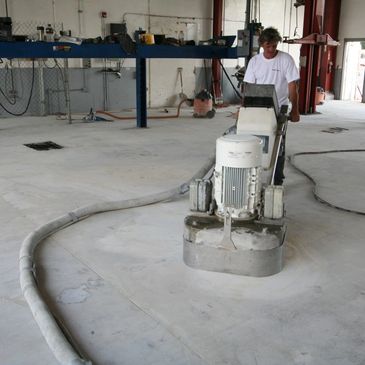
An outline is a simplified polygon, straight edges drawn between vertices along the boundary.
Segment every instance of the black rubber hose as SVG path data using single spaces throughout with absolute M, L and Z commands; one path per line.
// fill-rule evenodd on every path
M 234 91 L 240 100 L 242 101 L 243 99 L 239 92 L 234 85 L 228 74 L 223 65 L 220 59 L 218 60 L 221 66 L 224 73 L 231 85 Z
M 365 149 L 345 149 L 341 150 L 330 150 L 324 151 L 302 152 L 296 153 L 289 156 L 288 160 L 291 166 L 296 170 L 305 176 L 310 180 L 313 185 L 312 191 L 314 196 L 317 201 L 330 207 L 336 209 L 343 211 L 360 215 L 365 215 L 365 211 L 360 211 L 344 208 L 331 203 L 321 197 L 317 192 L 317 183 L 314 178 L 304 171 L 297 166 L 294 161 L 296 156 L 316 155 L 325 154 L 338 153 L 361 152 L 365 152 Z
M 0 103 L 0 107 L 1 107 L 8 113 L 14 116 L 21 116 L 25 114 L 28 110 L 32 98 L 33 92 L 34 82 L 35 74 L 35 70 L 34 59 L 32 62 L 32 77 L 31 88 L 29 97 L 25 110 L 19 113 L 13 112 L 7 109 L 4 105 Z

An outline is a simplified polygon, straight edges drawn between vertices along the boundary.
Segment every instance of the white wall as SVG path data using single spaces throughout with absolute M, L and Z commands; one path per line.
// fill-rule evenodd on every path
M 63 23 L 64 29 L 70 29 L 74 35 L 80 35 L 84 37 L 94 37 L 102 35 L 102 22 L 100 16 L 100 11 L 106 11 L 108 15 L 105 23 L 126 21 L 130 36 L 139 27 L 156 34 L 160 33 L 176 38 L 181 29 L 187 37 L 189 28 L 193 40 L 203 40 L 211 38 L 212 30 L 213 0 L 106 0 L 102 1 L 94 0 L 9 0 L 9 14 L 16 22 L 28 22 L 28 21 L 53 23 L 55 13 L 55 21 Z M 165 59 L 148 61 L 148 98 L 150 106 L 159 106 L 175 104 L 179 101 L 180 83 L 177 72 L 178 67 L 183 67 L 184 92 L 190 97 L 194 96 L 196 67 L 202 67 L 202 60 Z M 264 26 L 276 26 L 282 34 L 293 37 L 295 25 L 295 8 L 290 15 L 290 1 L 280 0 L 261 0 L 261 21 Z M 242 29 L 244 25 L 246 4 L 246 0 L 225 0 L 225 10 L 224 35 L 235 35 L 238 29 Z M 297 62 L 299 58 L 299 46 L 291 46 L 284 44 L 279 47 L 291 53 Z M 302 29 L 303 7 L 299 11 L 299 20 L 298 29 L 300 34 Z M 238 60 L 226 60 L 224 64 L 228 67 L 234 67 L 238 64 Z M 134 60 L 126 60 L 124 67 L 134 67 Z M 4 1 L 0 1 L 0 12 L 5 15 Z M 79 3 L 83 11 L 79 17 L 78 11 Z M 241 66 L 244 61 L 240 60 Z
M 339 40 L 341 44 L 338 48 L 337 52 L 336 65 L 339 69 L 343 67 L 344 43 L 345 38 L 365 38 L 364 16 L 365 16 L 365 0 L 342 0 L 341 3 L 341 8 L 339 30 Z
M 140 27 L 155 34 L 166 34 L 166 36 L 177 38 L 180 31 L 184 31 L 185 37 L 189 35 L 195 40 L 209 39 L 211 35 L 212 23 L 212 0 L 186 0 L 182 1 L 174 0 L 106 0 L 102 1 L 92 0 L 10 0 L 8 4 L 9 14 L 15 22 L 34 22 L 34 34 L 36 30 L 36 23 L 63 23 L 63 28 L 71 30 L 73 35 L 81 36 L 87 38 L 96 37 L 102 35 L 102 22 L 100 15 L 101 10 L 107 12 L 106 23 L 126 21 L 129 34 L 133 37 L 133 32 Z M 194 96 L 195 78 L 195 67 L 202 64 L 202 60 L 188 60 L 179 59 L 175 60 L 148 60 L 148 93 L 150 106 L 158 106 L 167 105 L 174 101 L 178 102 L 178 94 L 180 90 L 180 82 L 177 76 L 177 67 L 183 67 L 184 83 L 184 89 L 190 98 Z M 129 59 L 124 62 L 124 67 L 134 66 L 134 60 Z M 5 6 L 1 0 L 0 7 L 1 12 L 5 17 Z M 78 12 L 79 3 L 83 11 L 80 18 Z M 92 64 L 99 67 L 101 63 L 96 60 Z M 79 63 L 71 63 L 71 65 L 79 66 Z M 161 16 L 148 16 L 148 14 Z
M 212 0 L 206 0 L 192 1 L 194 0 L 182 1 L 172 0 L 168 1 L 158 0 L 151 0 L 150 5 L 150 14 L 156 15 L 169 16 L 167 17 L 160 17 L 152 16 L 143 18 L 146 22 L 146 29 L 155 34 L 165 34 L 168 36 L 178 38 L 179 32 L 183 30 L 186 40 L 189 34 L 193 40 L 197 41 L 211 38 L 212 30 Z M 180 81 L 178 77 L 178 67 L 183 68 L 183 91 L 189 98 L 193 98 L 197 90 L 195 90 L 195 69 L 202 65 L 202 60 L 168 59 L 153 59 L 148 61 L 148 98 L 150 106 L 176 105 L 180 101 L 179 94 L 181 90 Z M 128 28 L 130 22 L 134 21 L 138 23 L 138 17 L 131 15 L 126 17 Z M 139 17 L 140 23 L 143 17 Z

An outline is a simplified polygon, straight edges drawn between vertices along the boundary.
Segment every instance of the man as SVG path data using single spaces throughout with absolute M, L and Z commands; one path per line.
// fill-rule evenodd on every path
M 277 45 L 282 39 L 277 29 L 270 27 L 263 30 L 259 38 L 260 47 L 263 49 L 263 53 L 258 54 L 251 59 L 248 65 L 244 78 L 244 82 L 260 84 L 274 84 L 280 108 L 283 105 L 288 105 L 290 100 L 292 106 L 289 117 L 292 122 L 298 122 L 300 119 L 298 104 L 298 90 L 297 83 L 299 79 L 299 72 L 292 57 L 287 53 L 277 50 Z M 282 185 L 284 177 L 283 173 L 285 160 L 285 140 L 284 135 L 275 173 L 274 185 Z

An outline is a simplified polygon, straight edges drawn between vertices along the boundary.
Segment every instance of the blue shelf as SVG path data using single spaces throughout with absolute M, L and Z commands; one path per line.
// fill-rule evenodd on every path
M 236 48 L 223 47 L 217 46 L 181 46 L 159 45 L 138 45 L 137 50 L 135 54 L 128 54 L 121 48 L 119 44 L 85 44 L 79 45 L 59 42 L 55 43 L 51 42 L 0 42 L 0 57 L 5 58 L 186 58 L 194 59 L 231 58 L 237 58 L 237 52 Z
M 137 52 L 138 57 L 145 58 L 180 58 L 203 59 L 208 59 L 217 58 L 221 59 L 230 58 L 237 59 L 237 49 L 232 47 L 210 46 L 179 46 L 157 45 L 152 45 L 150 46 L 144 45 L 138 47 Z
M 70 43 L 54 42 L 0 42 L 0 58 L 24 58 L 28 59 L 41 58 L 136 58 L 136 93 L 137 115 L 137 127 L 142 128 L 147 127 L 146 78 L 146 59 L 155 58 L 174 59 L 178 58 L 183 59 L 237 59 L 237 49 L 228 47 L 216 46 L 183 46 L 161 45 L 138 45 L 135 54 L 128 54 L 123 50 L 119 44 L 86 44 L 78 45 Z

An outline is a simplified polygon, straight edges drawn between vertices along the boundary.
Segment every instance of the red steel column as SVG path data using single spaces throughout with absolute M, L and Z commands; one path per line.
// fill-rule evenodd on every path
M 316 45 L 318 46 L 311 46 L 314 48 L 313 53 L 313 64 L 311 81 L 310 96 L 309 113 L 315 113 L 316 109 L 316 94 L 317 86 L 319 86 L 319 74 L 320 70 L 321 58 L 323 51 L 323 46 Z M 316 0 L 314 5 L 314 13 L 312 29 L 312 33 L 318 33 L 323 34 L 323 21 L 325 4 L 325 0 Z
M 223 23 L 223 0 L 214 0 L 213 19 L 213 37 L 217 37 L 221 36 Z M 212 68 L 213 88 L 214 96 L 216 102 L 222 99 L 221 80 L 221 70 L 219 60 L 213 58 L 212 63 Z
M 313 55 L 313 46 L 302 44 L 300 51 L 300 77 L 299 100 L 299 110 L 301 114 L 308 114 L 310 107 L 310 97 L 312 77 Z M 305 8 L 303 28 L 303 37 L 309 36 L 312 32 L 314 19 L 316 0 L 306 0 L 305 4 Z
M 322 51 L 322 46 L 318 45 L 302 45 L 301 50 L 300 90 L 299 95 L 299 108 L 301 114 L 314 113 L 316 110 L 316 89 L 318 85 Z M 305 9 L 303 31 L 303 38 L 313 33 L 319 34 L 323 34 L 323 22 L 324 16 L 325 0 L 306 0 L 305 5 Z
M 320 84 L 324 89 L 326 91 L 333 91 L 334 81 L 334 73 L 336 61 L 336 53 L 337 49 L 334 47 L 328 47 L 324 50 L 321 64 L 320 77 Z M 339 23 L 340 16 L 341 0 L 326 0 L 324 16 L 324 33 L 328 33 L 334 40 L 338 39 Z

